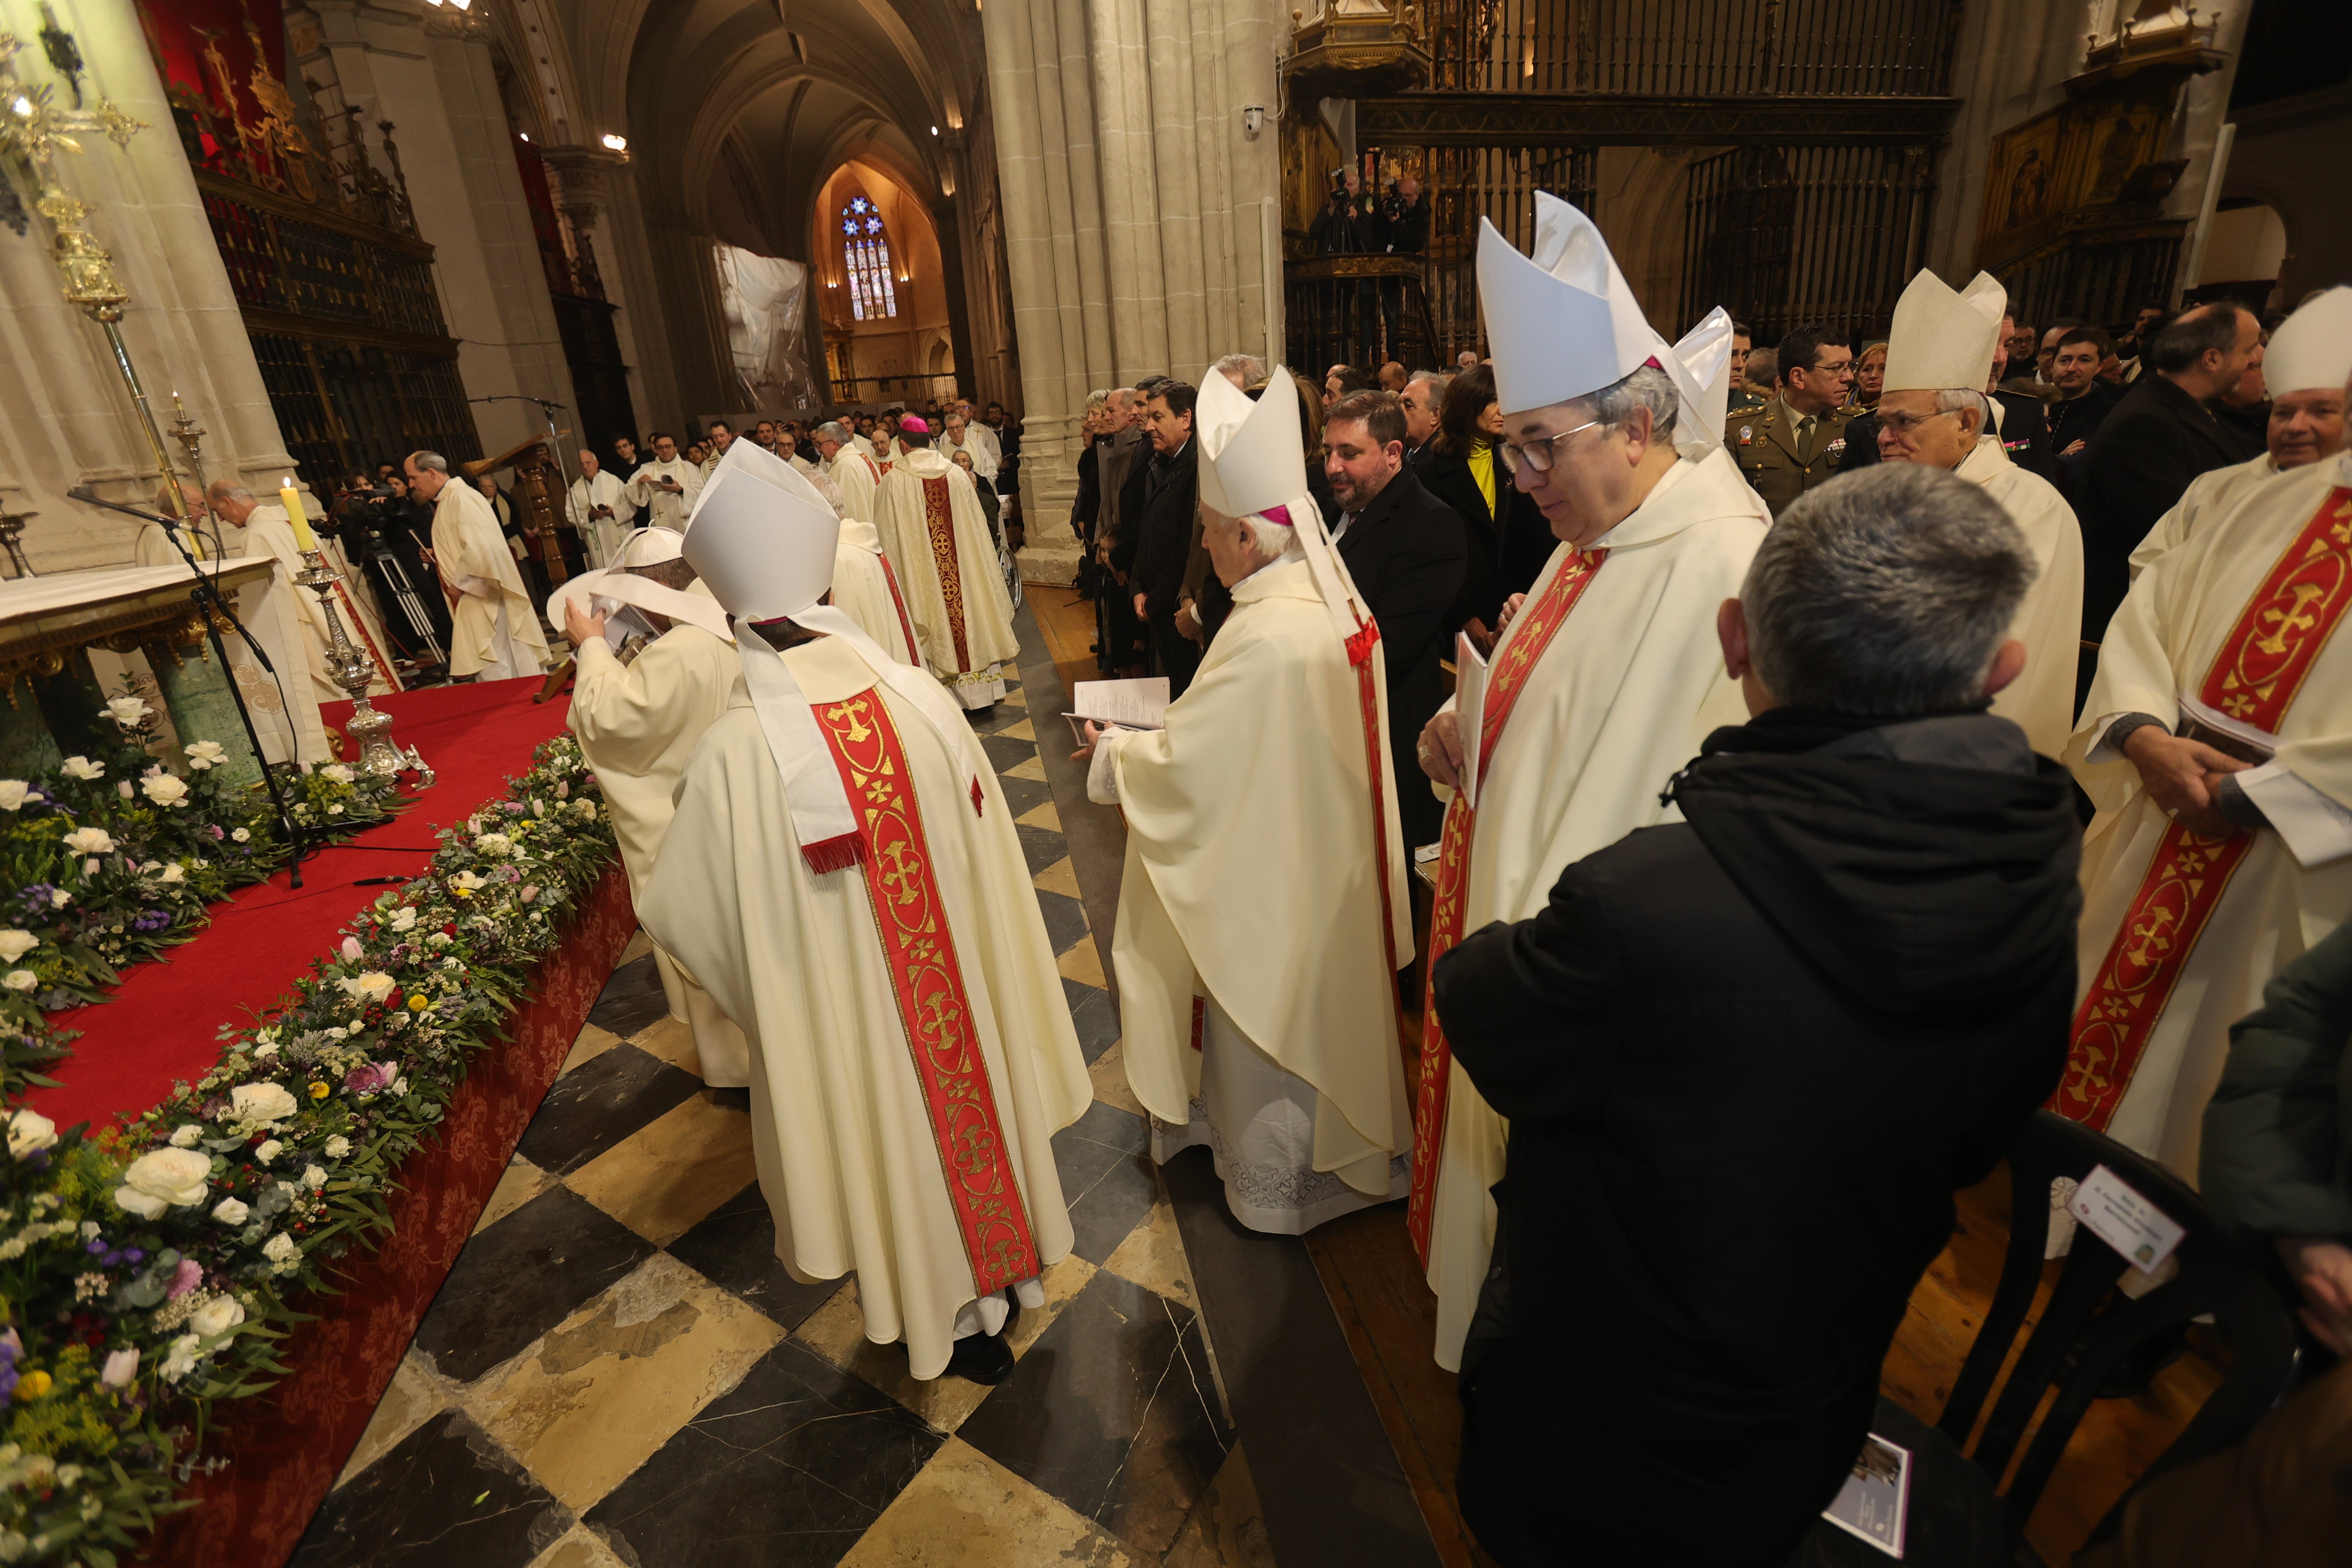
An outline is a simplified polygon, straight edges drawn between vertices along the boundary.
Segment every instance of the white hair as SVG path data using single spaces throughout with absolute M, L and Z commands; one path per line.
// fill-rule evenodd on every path
M 409 454 L 408 460 L 418 471 L 434 471 L 447 475 L 450 471 L 447 459 L 440 454 L 427 450 L 419 450 Z
M 848 445 L 852 438 L 849 431 L 841 422 L 829 420 L 819 426 L 811 434 L 814 439 L 827 439 L 842 445 Z
M 1087 413 L 1094 413 L 1107 406 L 1111 395 L 1109 391 L 1100 389 L 1089 392 L 1084 408 Z
M 1245 390 L 1251 383 L 1265 380 L 1267 373 L 1264 360 L 1251 354 L 1236 353 L 1221 357 L 1210 368 L 1214 372 L 1227 375 L 1228 379 L 1234 380 Z
M 1623 428 L 1636 408 L 1647 408 L 1652 416 L 1653 440 L 1665 440 L 1672 431 L 1680 409 L 1680 396 L 1669 374 L 1654 364 L 1644 364 L 1616 383 L 1574 401 L 1588 404 L 1606 434 Z
M 1981 435 L 1993 430 L 1989 400 L 1985 394 L 1969 389 L 1943 389 L 1937 394 L 1937 413 L 1971 410 L 1978 415 L 1977 434 Z
M 1429 369 L 1419 369 L 1409 374 L 1407 385 L 1425 382 L 1433 384 L 1441 398 L 1453 379 L 1452 375 L 1443 371 Z
M 1240 526 L 1250 541 L 1255 550 L 1270 564 L 1290 555 L 1304 554 L 1297 528 L 1276 521 L 1257 513 L 1239 520 Z

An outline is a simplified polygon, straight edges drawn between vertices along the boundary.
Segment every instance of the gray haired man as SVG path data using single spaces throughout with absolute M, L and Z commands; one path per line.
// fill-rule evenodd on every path
M 1716 731 L 1664 788 L 1682 816 L 1572 860 L 1531 918 L 1486 926 L 1436 964 L 1433 986 L 1458 1064 L 1511 1129 L 1496 1247 L 1462 1368 L 1465 1424 L 1458 1489 L 1465 1520 L 1501 1563 L 1780 1563 L 1789 1560 L 1846 1477 L 1874 1417 L 1880 1368 L 1916 1282 L 1951 1234 L 1953 1193 L 1983 1178 L 2061 1077 L 2073 1005 L 2080 834 L 2065 773 L 1987 706 L 2025 659 L 2009 629 L 2036 569 L 2021 531 L 1981 489 L 1944 470 L 1900 464 L 1833 479 L 1792 502 L 1758 549 L 1738 596 L 1719 606 L 1718 642 L 1750 719 Z

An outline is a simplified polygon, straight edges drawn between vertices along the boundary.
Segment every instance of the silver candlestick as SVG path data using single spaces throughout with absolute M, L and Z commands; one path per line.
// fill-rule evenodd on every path
M 321 548 L 303 552 L 310 568 L 295 575 L 295 582 L 317 594 L 329 629 L 328 679 L 352 695 L 353 713 L 344 731 L 360 750 L 353 766 L 361 773 L 389 781 L 411 764 L 390 741 L 393 719 L 372 707 L 367 691 L 376 673 L 373 658 L 352 645 L 333 602 L 341 576 L 328 564 Z

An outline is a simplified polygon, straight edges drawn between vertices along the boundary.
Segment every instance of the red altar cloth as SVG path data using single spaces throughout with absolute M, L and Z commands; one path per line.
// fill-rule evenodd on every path
M 437 783 L 393 820 L 303 861 L 301 889 L 290 889 L 285 870 L 212 908 L 212 923 L 196 940 L 131 970 L 111 1000 L 55 1016 L 60 1026 L 83 1031 L 71 1058 L 51 1071 L 60 1086 L 31 1093 L 26 1103 L 63 1126 L 141 1113 L 163 1100 L 176 1081 L 195 1078 L 218 1057 L 217 1027 L 272 1005 L 352 917 L 388 888 L 352 885 L 357 879 L 412 875 L 425 868 L 437 844 L 436 831 L 462 820 L 529 767 L 533 748 L 564 729 L 569 696 L 537 706 L 530 700 L 542 682 L 535 679 L 430 688 L 373 700 L 394 720 L 394 737 L 403 746 L 415 745 L 437 774 Z M 320 707 L 328 730 L 339 733 L 352 709 L 343 702 Z

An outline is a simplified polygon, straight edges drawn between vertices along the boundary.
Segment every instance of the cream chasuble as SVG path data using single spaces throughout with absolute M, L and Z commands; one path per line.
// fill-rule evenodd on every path
M 257 506 L 245 522 L 245 556 L 252 559 L 267 553 L 276 558 L 300 625 L 314 698 L 320 702 L 350 701 L 351 693 L 331 679 L 328 668 L 331 637 L 317 594 L 293 582 L 294 574 L 310 569 L 297 547 L 289 520 L 282 504 Z M 322 538 L 320 553 L 331 568 L 338 569 L 339 582 L 331 587 L 347 641 L 375 668 L 368 690 L 373 697 L 404 689 L 387 653 L 389 645 L 371 608 L 362 605 L 341 569 L 337 552 Z
M 1001 699 L 1004 689 L 1000 667 L 1017 658 L 1019 646 L 1012 626 L 1011 601 L 999 570 L 996 549 L 969 477 L 931 448 L 913 448 L 895 463 L 877 488 L 874 521 L 915 624 L 924 665 L 967 710 L 987 707 Z
M 2062 754 L 2074 727 L 2074 695 L 2080 647 L 2084 571 L 2081 531 L 2073 511 L 2053 485 L 2010 462 L 1999 437 L 1982 436 L 1956 470 L 1958 477 L 1979 486 L 2001 506 L 2023 534 L 2038 570 L 2009 632 L 2027 647 L 2027 660 L 2020 676 L 1993 699 L 1991 711 L 2022 727 L 2034 751 L 2055 758 Z
M 1396 997 L 1380 868 L 1372 858 L 1375 789 L 1385 823 L 1396 820 L 1392 781 L 1370 775 L 1359 674 L 1303 559 L 1294 553 L 1251 574 L 1234 589 L 1234 608 L 1162 731 L 1114 731 L 1100 741 L 1094 777 L 1112 783 L 1129 830 L 1114 950 L 1129 1082 L 1160 1124 L 1202 1127 L 1236 1215 L 1255 1229 L 1297 1233 L 1344 1212 L 1404 1195 L 1412 1123 L 1398 1047 Z M 1261 1057 L 1304 1085 L 1270 1100 L 1243 1087 L 1225 1103 L 1203 1077 L 1230 1070 L 1229 1056 Z M 1154 1139 L 1160 1158 L 1192 1141 Z
M 882 477 L 868 455 L 845 446 L 836 451 L 835 458 L 820 467 L 820 471 L 834 482 L 842 498 L 845 516 L 871 523 L 875 517 L 876 490 Z
M 666 528 L 682 532 L 705 479 L 704 470 L 678 458 L 666 461 L 646 461 L 632 475 L 627 487 L 628 500 L 644 515 L 642 521 L 646 526 Z M 682 493 L 674 495 L 656 487 L 664 479 L 681 485 Z
M 604 792 L 634 898 L 643 898 L 675 809 L 674 797 L 688 760 L 705 731 L 726 710 L 740 673 L 734 645 L 697 626 L 677 624 L 648 644 L 625 667 L 601 637 L 579 649 L 568 722 Z M 740 1088 L 749 1084 L 749 1046 L 744 1037 L 715 1003 L 657 948 L 656 956 L 673 1014 L 690 1025 L 699 1061 L 697 1074 L 711 1087 Z
M 615 563 L 630 531 L 636 509 L 629 495 L 629 487 L 608 470 L 601 468 L 592 480 L 584 476 L 572 481 L 567 500 L 568 516 L 580 534 L 592 568 L 601 569 Z M 609 509 L 609 516 L 595 516 L 593 510 L 600 506 Z
M 452 642 L 448 669 L 452 679 L 480 673 L 492 679 L 540 674 L 549 656 L 535 607 L 488 500 L 466 483 L 451 478 L 439 490 L 432 535 L 437 572 L 452 602 Z
M 223 634 L 232 676 L 247 702 L 267 762 L 329 763 L 334 756 L 320 716 L 315 685 L 299 675 L 309 653 L 303 616 L 296 597 L 315 598 L 290 580 L 283 564 L 260 583 L 247 584 L 236 593 L 237 616 L 264 647 L 278 674 L 263 668 L 240 637 Z M 232 557 L 257 557 L 269 552 L 240 527 L 221 523 L 222 554 Z M 205 560 L 212 560 L 213 543 L 205 540 Z
M 2265 982 L 2352 913 L 2352 836 L 2343 826 L 2352 805 L 2352 637 L 2338 629 L 2352 595 L 2352 460 L 2336 457 L 2269 479 L 2229 515 L 2206 523 L 2141 572 L 2109 626 L 2084 718 L 2063 757 L 2100 810 L 2084 837 L 2077 1012 L 2066 1078 L 2053 1106 L 2196 1180 L 2202 1114 L 2227 1056 L 2230 1026 L 2259 1005 Z M 2143 790 L 2137 769 L 2104 744 L 2105 727 L 2123 712 L 2147 712 L 2176 727 L 2190 703 L 2253 735 L 2266 733 L 2275 742 L 2275 765 L 2236 775 L 2274 827 L 2215 841 L 2197 837 L 2169 820 Z
M 831 592 L 833 605 L 842 609 L 887 653 L 908 664 L 920 667 L 921 656 L 914 624 L 894 568 L 873 525 L 852 515 L 843 516 Z
M 1488 746 L 1475 814 L 1458 795 L 1450 807 L 1430 957 L 1436 960 L 1450 877 L 1455 903 L 1446 946 L 1493 921 L 1527 920 L 1540 911 L 1564 867 L 1641 827 L 1680 817 L 1658 795 L 1714 729 L 1747 720 L 1739 687 L 1727 676 L 1714 626 L 1720 604 L 1737 595 L 1769 522 L 1766 509 L 1720 447 L 1699 461 L 1678 461 L 1635 511 L 1584 552 L 1558 547 L 1491 658 L 1486 707 L 1490 738 L 1501 692 L 1507 696 L 1507 728 Z M 1454 1371 L 1491 1254 L 1496 1209 L 1488 1190 L 1504 1177 L 1504 1125 L 1428 1029 L 1425 1013 L 1412 1219 L 1439 1303 L 1435 1359 Z M 1514 685 L 1515 644 L 1537 650 Z
M 2221 519 L 2282 471 L 2268 452 L 2257 458 L 2197 476 L 2174 507 L 2159 518 L 2129 557 L 2129 568 L 2134 581 L 2158 556 L 2186 541 L 2196 529 Z
M 167 532 L 158 524 L 143 521 L 139 527 L 134 542 L 134 563 L 141 566 L 173 564 L 185 565 L 184 558 Z M 200 562 L 208 559 L 212 548 L 208 539 L 199 542 L 194 528 L 184 531 L 183 537 Z
M 1068 1254 L 1074 1242 L 1050 1138 L 1086 1111 L 1094 1095 L 1010 810 L 975 740 L 957 757 L 929 717 L 882 682 L 852 647 L 823 637 L 782 656 L 835 753 L 817 760 L 853 783 L 864 863 L 818 875 L 801 854 L 776 760 L 743 687 L 691 758 L 641 913 L 656 940 L 696 976 L 751 1038 L 751 1130 L 761 1189 L 773 1212 L 778 1257 L 803 1281 L 856 1272 L 866 1338 L 880 1344 L 904 1338 L 916 1378 L 940 1375 L 960 1328 L 993 1331 L 1003 1321 L 1001 1289 Z M 941 1079 L 930 1067 L 975 1049 L 983 1072 Z M 970 1194 L 982 1175 L 995 1194 L 992 1214 L 976 1215 Z

